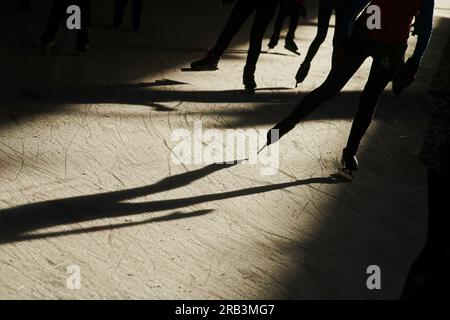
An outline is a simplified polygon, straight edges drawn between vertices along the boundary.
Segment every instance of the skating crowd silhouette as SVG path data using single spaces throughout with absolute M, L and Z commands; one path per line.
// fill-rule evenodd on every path
M 347 144 L 343 149 L 340 173 L 349 180 L 353 179 L 353 172 L 359 169 L 357 157 L 358 148 L 374 116 L 380 95 L 391 81 L 394 94 L 399 95 L 414 82 L 431 37 L 434 11 L 434 0 L 317 0 L 317 32 L 298 69 L 295 79 L 297 84 L 305 82 L 315 57 L 326 38 L 333 12 L 335 16 L 335 23 L 331 61 L 331 69 L 325 81 L 314 90 L 307 94 L 293 111 L 267 132 L 267 146 L 275 143 L 314 111 L 329 100 L 339 95 L 340 91 L 354 75 L 367 58 L 371 57 L 373 61 L 368 79 L 359 98 L 358 109 L 354 118 Z M 217 70 L 222 56 L 246 21 L 254 14 L 254 19 L 251 28 L 247 57 L 243 72 L 242 80 L 246 94 L 256 94 L 255 72 L 259 56 L 263 51 L 263 40 L 268 27 L 278 10 L 273 31 L 268 44 L 269 51 L 278 45 L 285 20 L 289 17 L 289 26 L 285 41 L 284 48 L 300 56 L 295 38 L 299 22 L 308 15 L 304 0 L 223 0 L 223 5 L 233 5 L 230 15 L 217 40 L 201 59 L 191 62 L 189 70 L 196 71 Z M 39 49 L 42 53 L 50 53 L 56 41 L 57 31 L 67 14 L 66 10 L 69 5 L 78 5 L 81 11 L 81 28 L 77 30 L 76 49 L 80 55 L 90 48 L 91 8 L 89 0 L 55 0 L 52 5 L 47 24 L 40 38 Z M 138 31 L 141 26 L 141 17 L 144 4 L 142 0 L 131 0 L 132 13 L 131 22 L 133 31 Z M 112 22 L 114 28 L 121 27 L 127 0 L 116 0 Z M 407 41 L 411 33 L 412 26 L 417 41 L 413 56 L 406 58 Z M 417 267 L 409 278 L 407 286 L 410 293 L 415 287 L 414 280 L 417 275 L 423 275 L 423 268 Z M 20 9 L 29 10 L 31 6 L 31 0 L 19 0 Z M 379 20 L 379 27 L 370 28 L 368 21 Z M 278 134 L 275 140 L 274 129 Z M 118 211 L 126 209 L 114 208 Z

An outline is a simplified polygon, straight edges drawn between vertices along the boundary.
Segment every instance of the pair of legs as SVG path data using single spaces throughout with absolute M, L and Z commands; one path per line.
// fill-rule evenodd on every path
M 132 0 L 132 25 L 134 30 L 138 30 L 140 28 L 141 16 L 143 5 L 143 1 L 141 0 Z M 128 2 L 128 0 L 116 0 L 115 4 L 115 8 L 113 22 L 114 27 L 119 27 L 122 23 L 125 8 Z
M 309 73 L 310 65 L 312 61 L 316 55 L 320 47 L 325 40 L 328 32 L 331 16 L 334 9 L 336 17 L 335 28 L 335 35 L 333 41 L 333 46 L 336 42 L 336 35 L 341 24 L 341 16 L 339 8 L 335 7 L 335 0 L 319 0 L 318 17 L 318 23 L 316 35 L 311 44 L 309 48 L 306 56 L 297 73 L 296 77 L 297 83 L 303 82 Z
M 277 17 L 275 22 L 274 29 L 271 39 L 269 43 L 269 48 L 273 48 L 277 45 L 283 25 L 285 19 L 289 15 L 290 19 L 288 31 L 286 38 L 286 42 L 285 47 L 293 51 L 297 51 L 298 49 L 294 42 L 295 34 L 298 24 L 300 13 L 300 9 L 294 5 L 291 0 L 279 0 L 279 9 Z
M 67 13 L 67 8 L 72 5 L 78 5 L 81 11 L 81 29 L 77 31 L 77 47 L 78 51 L 86 51 L 89 41 L 89 31 L 91 16 L 91 11 L 90 0 L 55 0 L 52 5 L 47 25 L 41 37 L 41 46 L 46 46 L 55 41 L 56 34 L 60 25 Z
M 368 39 L 364 33 L 364 29 L 362 26 L 359 30 L 355 30 L 354 34 L 350 40 L 350 44 L 339 61 L 333 65 L 332 69 L 324 83 L 306 96 L 291 114 L 273 129 L 279 129 L 279 137 L 286 133 L 307 116 L 326 102 L 338 94 L 341 90 L 352 77 L 367 58 L 372 57 L 373 61 L 369 77 L 364 89 L 360 97 L 358 110 L 355 116 L 352 126 L 346 149 L 347 154 L 354 156 L 358 149 L 360 142 L 371 122 L 375 112 L 379 97 L 387 85 L 404 63 L 404 57 L 406 49 L 406 44 L 388 44 L 378 43 Z
M 243 81 L 246 88 L 253 89 L 257 86 L 254 80 L 254 74 L 259 56 L 261 51 L 264 34 L 273 16 L 277 6 L 277 0 L 238 0 L 234 7 L 230 16 L 213 49 L 210 50 L 205 58 L 201 60 L 192 63 L 191 67 L 196 70 L 216 69 L 218 61 L 230 44 L 232 40 L 247 19 L 255 12 L 255 17 L 251 31 L 249 48 L 247 56 L 246 65 L 244 71 Z

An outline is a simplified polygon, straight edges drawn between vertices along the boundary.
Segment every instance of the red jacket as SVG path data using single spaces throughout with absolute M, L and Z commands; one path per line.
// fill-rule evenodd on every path
M 374 30 L 367 29 L 367 33 L 369 37 L 377 41 L 387 43 L 398 43 L 407 41 L 414 17 L 417 15 L 420 10 L 422 5 L 422 1 L 430 1 L 428 0 L 371 0 L 370 5 L 378 5 L 381 10 L 381 29 L 372 29 Z M 365 22 L 370 16 L 365 9 L 361 17 L 363 23 Z

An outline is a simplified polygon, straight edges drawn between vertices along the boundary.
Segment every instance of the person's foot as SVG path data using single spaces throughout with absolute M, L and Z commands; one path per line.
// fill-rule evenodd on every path
M 297 72 L 296 77 L 296 82 L 298 83 L 302 83 L 306 78 L 309 72 L 310 68 L 310 64 L 306 62 L 302 63 Z
M 191 63 L 191 67 L 192 69 L 197 71 L 208 70 L 216 70 L 220 57 L 215 54 L 210 50 L 209 50 L 205 56 L 205 57 L 199 60 L 195 61 Z
M 286 38 L 285 43 L 285 49 L 286 49 L 297 54 L 298 54 L 298 47 L 295 42 L 293 38 Z
M 252 92 L 254 91 L 257 86 L 254 76 L 254 70 L 249 69 L 246 67 L 244 68 L 243 79 L 243 85 L 244 85 L 246 90 Z
M 341 160 L 341 164 L 343 165 L 345 169 L 347 169 L 351 171 L 355 171 L 359 169 L 359 164 L 355 154 L 352 152 L 351 152 L 346 148 L 344 148 Z
M 268 45 L 269 49 L 272 49 L 276 47 L 278 43 L 279 39 L 278 37 L 273 35 L 270 40 Z
M 89 30 L 87 29 L 82 29 L 77 32 L 77 39 L 76 43 L 77 51 L 78 53 L 82 53 L 88 50 L 90 46 L 89 34 Z

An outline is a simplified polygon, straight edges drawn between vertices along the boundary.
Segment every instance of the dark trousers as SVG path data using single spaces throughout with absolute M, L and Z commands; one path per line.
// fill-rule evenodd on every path
M 250 41 L 246 64 L 246 69 L 251 72 L 255 70 L 257 61 L 261 52 L 262 43 L 265 32 L 273 16 L 277 6 L 277 0 L 238 0 L 234 7 L 226 25 L 221 33 L 215 47 L 211 50 L 214 54 L 221 56 L 229 45 L 234 37 L 251 14 L 255 11 L 255 19 L 251 30 Z
M 328 32 L 331 16 L 334 9 L 335 11 L 335 34 L 333 40 L 333 45 L 336 45 L 337 39 L 336 35 L 340 33 L 340 29 L 342 26 L 342 16 L 341 12 L 342 10 L 340 7 L 336 6 L 333 0 L 319 0 L 318 19 L 318 23 L 316 35 L 308 50 L 307 54 L 305 58 L 304 63 L 310 64 L 314 58 L 323 42 L 325 41 Z
M 348 150 L 354 154 L 357 152 L 360 142 L 371 122 L 375 112 L 379 97 L 387 85 L 403 64 L 406 48 L 406 44 L 384 44 L 375 42 L 367 38 L 365 34 L 364 27 L 360 27 L 354 33 L 348 44 L 346 50 L 338 63 L 333 64 L 332 69 L 324 83 L 306 96 L 297 107 L 284 122 L 289 125 L 295 125 L 323 104 L 338 94 L 341 90 L 352 77 L 368 57 L 372 57 L 373 61 L 368 80 L 360 97 L 358 110 L 354 119 L 347 145 Z
M 288 15 L 290 17 L 290 21 L 288 31 L 286 38 L 289 39 L 295 39 L 295 34 L 298 24 L 300 14 L 300 10 L 289 0 L 279 0 L 279 9 L 277 17 L 275 22 L 274 29 L 272 37 L 277 39 L 279 38 L 284 21 Z
M 91 13 L 90 0 L 55 0 L 52 5 L 46 29 L 44 32 L 43 38 L 47 38 L 45 40 L 49 38 L 54 38 L 55 35 L 66 14 L 67 8 L 71 5 L 79 5 L 81 12 L 81 28 L 85 30 L 90 27 Z

